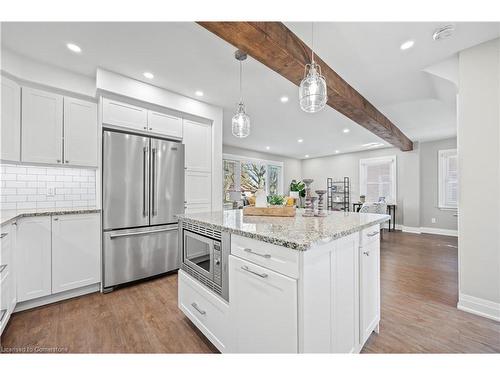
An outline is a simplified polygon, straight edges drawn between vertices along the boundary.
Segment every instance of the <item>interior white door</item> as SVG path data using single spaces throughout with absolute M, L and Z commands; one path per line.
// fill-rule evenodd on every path
M 4 77 L 1 77 L 1 160 L 14 161 L 20 161 L 20 152 L 21 142 L 20 138 L 21 134 L 21 125 L 20 121 L 21 113 L 21 108 L 20 104 L 21 100 L 21 93 L 20 86 L 15 82 Z
M 78 214 L 74 215 L 52 216 L 52 293 L 57 293 L 72 289 L 89 285 L 100 282 L 100 225 L 99 214 Z
M 360 248 L 360 321 L 361 325 L 360 330 L 360 339 L 362 344 L 364 344 L 378 324 L 380 319 L 380 242 L 378 241 L 372 241 L 366 245 Z
M 98 149 L 97 105 L 96 103 L 81 100 L 69 97 L 64 97 L 64 163 L 77 166 L 86 166 L 97 167 Z
M 236 257 L 229 255 L 229 283 L 230 315 L 233 326 L 234 350 L 239 353 L 298 353 L 297 293 L 297 281 L 293 279 Z
M 183 120 L 183 142 L 185 145 L 185 166 L 187 170 L 202 172 L 211 172 L 212 145 L 211 138 L 211 126 L 206 124 L 199 123 L 188 120 Z
M 21 137 L 22 147 L 22 154 L 21 159 L 25 162 L 31 162 L 57 164 L 62 163 L 63 112 L 63 96 L 56 94 L 31 88 L 22 87 L 22 133 Z
M 335 250 L 331 252 L 331 277 L 332 283 L 331 287 L 333 304 L 332 309 L 332 330 L 331 334 L 332 340 L 332 352 L 337 353 L 348 353 L 357 352 L 359 345 L 359 269 L 358 265 L 359 233 L 338 240 Z
M 152 111 L 148 111 L 148 130 L 151 132 L 163 135 L 170 137 L 178 138 L 182 138 L 183 128 L 182 122 L 182 118 L 178 117 L 168 114 Z
M 17 274 L 17 301 L 20 302 L 49 295 L 51 294 L 51 220 L 50 216 L 40 216 L 36 217 L 24 218 L 17 221 L 17 234 L 16 264 L 19 271 Z
M 147 130 L 147 110 L 130 104 L 117 101 L 106 98 L 103 98 L 102 103 L 102 113 L 103 123 L 111 125 L 119 126 L 143 131 Z

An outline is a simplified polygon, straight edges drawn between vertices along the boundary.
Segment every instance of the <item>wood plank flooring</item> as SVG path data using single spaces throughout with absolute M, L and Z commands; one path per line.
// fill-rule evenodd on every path
M 457 295 L 457 238 L 431 235 L 417 235 L 398 232 L 384 233 L 381 249 L 381 270 L 382 314 L 380 335 L 372 334 L 363 351 L 367 353 L 465 353 L 500 352 L 500 324 L 456 309 Z M 29 348 L 45 352 L 98 353 L 210 353 L 217 351 L 177 308 L 177 276 L 174 274 L 118 290 L 106 295 L 97 293 L 35 309 L 14 314 L 2 338 L 3 351 Z

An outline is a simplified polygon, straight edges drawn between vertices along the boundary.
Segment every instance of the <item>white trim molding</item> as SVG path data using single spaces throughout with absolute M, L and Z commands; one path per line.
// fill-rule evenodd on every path
M 421 233 L 442 235 L 458 237 L 458 230 L 446 229 L 441 228 L 425 227 L 421 227 L 420 229 Z
M 421 228 L 417 227 L 401 226 L 400 227 L 400 228 L 403 232 L 408 233 L 421 234 Z M 396 224 L 396 229 L 398 229 L 398 227 Z
M 477 315 L 494 320 L 500 322 L 500 303 L 498 303 L 483 299 L 459 293 L 459 301 L 457 305 L 457 309 Z

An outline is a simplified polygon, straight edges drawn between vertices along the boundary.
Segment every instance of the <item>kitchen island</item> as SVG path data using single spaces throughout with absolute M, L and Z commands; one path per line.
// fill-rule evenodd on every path
M 182 264 L 179 273 L 179 307 L 185 314 L 221 352 L 247 353 L 251 352 L 270 353 L 359 353 L 372 331 L 378 331 L 380 316 L 380 224 L 390 219 L 388 215 L 336 212 L 328 212 L 327 217 L 303 217 L 300 209 L 295 217 L 246 217 L 240 209 L 227 211 L 179 215 L 179 221 Z

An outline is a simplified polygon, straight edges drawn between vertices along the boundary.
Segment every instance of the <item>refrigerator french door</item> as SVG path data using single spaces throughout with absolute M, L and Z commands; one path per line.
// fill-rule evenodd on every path
M 177 223 L 175 215 L 184 212 L 184 146 L 180 143 L 145 136 L 105 130 L 103 134 L 103 270 L 104 289 L 108 289 L 120 284 L 178 269 L 180 264 Z

